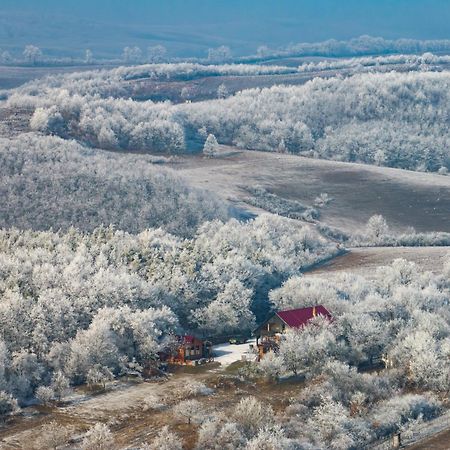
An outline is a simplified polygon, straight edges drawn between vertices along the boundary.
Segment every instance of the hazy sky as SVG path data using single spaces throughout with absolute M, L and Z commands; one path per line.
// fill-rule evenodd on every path
M 110 37 L 117 46 L 132 44 L 133 39 L 153 38 L 152 34 L 169 30 L 176 33 L 187 33 L 193 36 L 202 36 L 213 44 L 225 43 L 244 48 L 266 43 L 274 46 L 286 44 L 290 42 L 317 41 L 331 38 L 346 39 L 364 34 L 389 38 L 406 37 L 424 39 L 450 38 L 450 0 L 0 0 L 0 14 L 27 17 L 27 24 L 21 32 L 29 40 L 33 38 L 32 33 L 36 32 L 36 42 L 46 37 L 67 38 L 70 33 L 75 34 L 74 26 L 64 27 L 65 20 L 86 22 L 88 29 L 79 29 L 95 45 L 95 33 L 106 35 L 109 26 Z M 133 33 L 114 31 L 113 25 L 118 25 L 123 29 L 134 29 Z M 39 29 L 33 30 L 29 23 L 39 25 Z M 58 16 L 57 20 L 49 20 L 49 16 Z M 81 36 L 73 36 L 74 44 Z M 0 46 L 5 38 L 0 35 Z M 45 35 L 46 27 L 52 31 Z M 92 24 L 101 24 L 97 28 Z

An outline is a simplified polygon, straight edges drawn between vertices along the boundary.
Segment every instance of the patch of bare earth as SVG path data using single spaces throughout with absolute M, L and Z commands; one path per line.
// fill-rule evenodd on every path
M 448 429 L 430 438 L 426 439 L 419 443 L 406 447 L 410 450 L 450 450 L 450 429 Z
M 33 407 L 26 408 L 23 415 L 8 424 L 6 428 L 0 429 L 0 450 L 31 449 L 39 436 L 42 425 L 51 421 L 55 421 L 62 426 L 73 426 L 73 436 L 80 436 L 93 424 L 97 422 L 107 423 L 111 428 L 118 448 L 125 449 L 135 448 L 145 442 L 151 442 L 163 426 L 167 425 L 183 439 L 184 449 L 193 449 L 197 438 L 198 423 L 187 424 L 173 415 L 172 408 L 180 399 L 176 392 L 182 392 L 186 382 L 194 380 L 202 382 L 214 389 L 214 395 L 194 397 L 203 404 L 203 413 L 207 417 L 217 410 L 232 415 L 233 406 L 246 396 L 253 395 L 274 407 L 275 411 L 284 410 L 288 404 L 289 399 L 299 393 L 303 385 L 297 382 L 277 384 L 242 382 L 233 376 L 234 368 L 224 371 L 213 368 L 177 373 L 168 380 L 162 382 L 120 383 L 108 392 L 93 396 L 77 395 L 66 405 L 46 409 Z M 145 400 L 155 395 L 162 399 L 166 406 L 156 410 L 145 408 Z
M 8 108 L 0 106 L 0 137 L 13 137 L 18 135 L 30 131 L 29 124 L 30 119 L 33 113 L 32 109 L 22 108 Z

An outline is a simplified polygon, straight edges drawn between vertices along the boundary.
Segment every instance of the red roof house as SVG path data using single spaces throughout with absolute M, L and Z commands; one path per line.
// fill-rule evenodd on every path
M 313 318 L 318 316 L 322 316 L 327 318 L 331 320 L 332 317 L 328 310 L 322 305 L 310 307 L 305 308 L 281 311 L 277 312 L 275 315 L 279 317 L 288 327 L 293 328 L 299 328 L 305 325 Z
M 306 325 L 312 319 L 319 316 L 324 317 L 331 321 L 333 318 L 329 311 L 321 304 L 316 306 L 282 311 L 278 311 L 256 329 L 254 333 L 256 336 L 256 343 L 259 351 L 260 357 L 269 351 L 277 349 L 280 337 L 286 330 L 292 328 L 297 329 Z

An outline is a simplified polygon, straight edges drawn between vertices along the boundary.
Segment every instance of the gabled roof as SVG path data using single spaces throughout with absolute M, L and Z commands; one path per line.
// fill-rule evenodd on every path
M 305 325 L 312 319 L 317 316 L 321 315 L 331 320 L 332 316 L 328 310 L 322 305 L 319 305 L 311 307 L 281 311 L 277 312 L 276 315 L 287 325 L 292 328 L 297 328 L 301 327 Z
M 179 336 L 179 339 L 182 344 L 191 344 L 195 341 L 201 341 L 201 340 L 192 335 L 185 335 L 183 336 Z

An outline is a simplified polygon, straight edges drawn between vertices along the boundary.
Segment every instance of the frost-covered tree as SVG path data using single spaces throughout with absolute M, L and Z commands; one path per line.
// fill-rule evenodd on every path
M 256 435 L 249 441 L 245 447 L 246 450 L 294 450 L 299 447 L 292 441 L 286 437 L 284 430 L 278 425 L 268 427 L 262 427 Z
M 17 414 L 19 411 L 18 403 L 16 399 L 10 394 L 4 391 L 0 391 L 0 420 L 5 421 L 7 417 Z
M 216 48 L 210 48 L 208 51 L 208 60 L 212 62 L 222 62 L 227 61 L 231 59 L 232 55 L 231 49 L 227 46 L 222 45 Z
M 217 154 L 219 150 L 219 146 L 216 138 L 213 134 L 209 134 L 205 142 L 203 149 L 203 155 L 209 158 L 215 157 Z
M 27 45 L 23 51 L 23 55 L 25 59 L 28 63 L 33 64 L 33 65 L 39 62 L 42 58 L 42 53 L 41 49 L 33 45 Z
M 379 243 L 387 236 L 389 232 L 389 228 L 383 216 L 379 215 L 373 215 L 367 223 L 365 232 L 367 237 L 371 242 L 375 244 Z
M 259 429 L 273 424 L 273 418 L 274 414 L 270 405 L 264 404 L 254 397 L 245 397 L 235 406 L 233 413 L 233 419 L 242 429 L 247 436 L 252 438 Z
M 176 417 L 184 421 L 189 424 L 193 422 L 201 421 L 203 417 L 203 407 L 201 403 L 194 399 L 189 400 L 185 400 L 180 402 L 174 407 L 173 412 Z
M 85 52 L 85 60 L 84 60 L 86 64 L 92 64 L 93 62 L 93 52 L 89 49 L 88 48 Z
M 12 353 L 11 371 L 14 378 L 15 378 L 16 392 L 16 397 L 23 399 L 30 397 L 35 389 L 39 384 L 44 370 L 43 364 L 39 360 L 38 356 L 34 353 L 24 349 L 17 352 Z
M 102 366 L 99 363 L 93 366 L 95 367 L 90 368 L 86 376 L 86 380 L 87 384 L 93 388 L 100 386 L 104 389 L 106 389 L 106 383 L 114 379 L 114 375 L 108 367 Z
M 338 450 L 342 450 L 350 448 L 354 446 L 355 442 L 348 425 L 349 419 L 349 412 L 341 404 L 334 401 L 328 396 L 324 396 L 320 405 L 314 411 L 309 424 L 309 428 L 314 434 L 318 444 L 327 448 Z
M 284 367 L 284 363 L 283 359 L 278 356 L 273 352 L 269 352 L 269 353 L 265 355 L 260 362 L 258 367 L 261 372 L 265 375 L 271 379 L 276 379 L 283 373 L 285 369 Z
M 12 55 L 7 51 L 2 51 L 4 52 L 0 52 L 0 62 L 3 63 L 10 63 L 13 59 Z
M 57 400 L 61 401 L 70 391 L 70 383 L 66 376 L 62 372 L 58 371 L 53 375 L 51 383 L 51 387 Z
M 284 139 L 281 139 L 279 145 L 278 143 L 277 152 L 283 154 L 288 153 L 288 148 L 287 150 L 286 144 Z
M 214 417 L 209 420 L 205 421 L 201 426 L 198 433 L 197 449 L 220 450 L 234 450 L 243 447 L 246 442 L 246 438 L 237 423 L 231 422 L 225 422 L 218 417 Z
M 236 332 L 247 333 L 253 329 L 255 325 L 255 320 L 251 310 L 251 301 L 253 296 L 253 292 L 245 287 L 238 279 L 232 279 L 226 285 L 223 292 L 219 293 L 216 299 L 203 309 L 197 310 L 193 313 L 196 321 L 202 329 L 218 334 L 224 334 Z
M 123 55 L 122 53 L 123 60 L 127 63 L 136 63 L 142 60 L 142 50 L 138 47 L 136 46 L 132 47 L 126 46 L 123 50 Z
M 229 96 L 229 92 L 227 86 L 223 83 L 221 84 L 220 84 L 217 90 L 217 96 L 219 99 L 223 99 L 228 97 Z
M 153 46 L 149 46 L 147 49 L 147 56 L 148 62 L 153 63 L 159 63 L 163 62 L 166 58 L 167 52 L 167 48 L 162 45 L 157 45 Z
M 262 45 L 258 47 L 256 53 L 259 58 L 264 58 L 270 55 L 271 51 L 267 45 Z
M 332 355 L 339 356 L 339 347 L 333 326 L 326 318 L 318 317 L 310 322 L 308 325 L 300 329 L 288 330 L 281 341 L 279 347 L 279 357 L 282 359 L 284 367 L 295 374 L 304 371 L 307 373 L 313 373 L 321 368 L 324 361 Z
M 36 390 L 35 395 L 36 399 L 44 405 L 50 403 L 52 399 L 53 399 L 55 394 L 53 390 L 50 386 L 39 386 Z
M 187 101 L 191 99 L 193 95 L 193 91 L 191 87 L 187 86 L 185 86 L 181 89 L 180 93 L 180 97 L 185 101 Z

